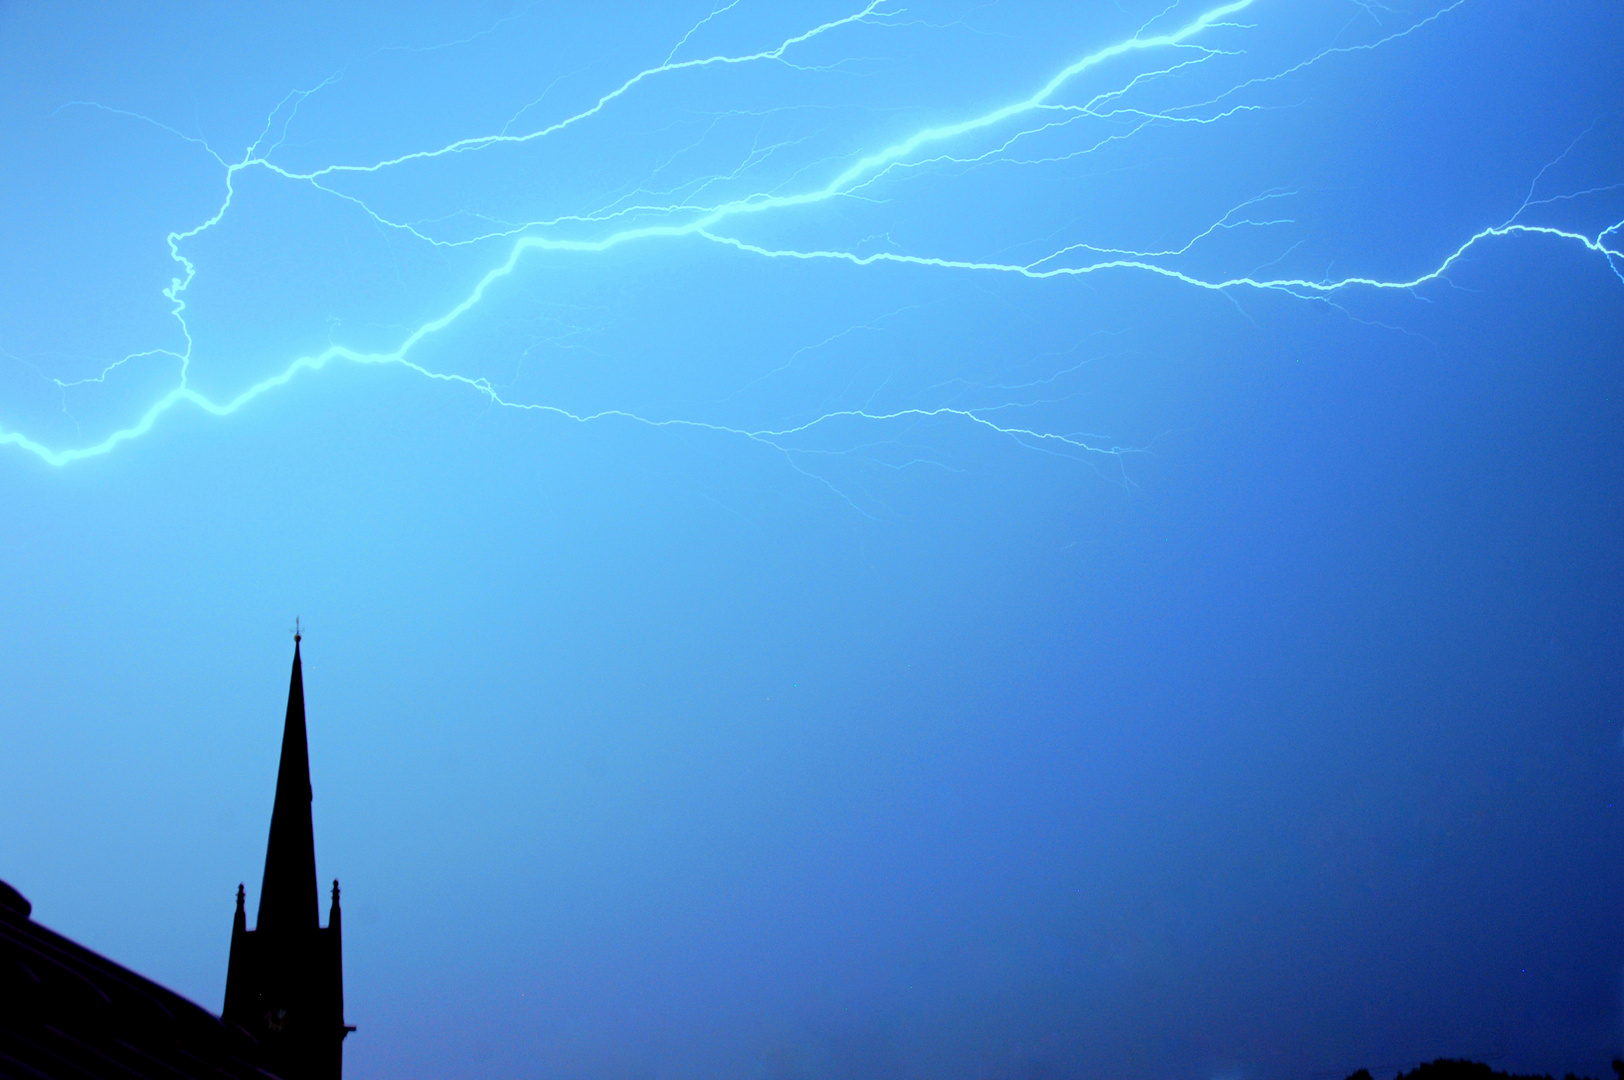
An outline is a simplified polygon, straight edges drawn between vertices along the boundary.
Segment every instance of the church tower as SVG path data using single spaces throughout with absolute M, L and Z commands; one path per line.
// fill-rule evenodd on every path
M 342 1041 L 353 1028 L 345 1025 L 343 1012 L 341 922 L 338 881 L 333 882 L 328 927 L 321 928 L 313 840 L 312 808 L 299 637 L 297 633 L 280 762 L 256 927 L 247 930 L 243 886 L 238 889 L 222 1018 L 247 1030 L 264 1049 L 264 1066 L 285 1080 L 340 1080 L 342 1063 Z

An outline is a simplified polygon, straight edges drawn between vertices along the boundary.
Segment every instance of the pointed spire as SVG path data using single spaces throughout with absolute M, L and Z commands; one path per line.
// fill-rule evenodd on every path
M 265 931 L 301 930 L 316 927 L 319 920 L 311 809 L 313 793 L 310 783 L 300 648 L 301 634 L 295 634 L 295 646 L 278 777 L 256 930 Z

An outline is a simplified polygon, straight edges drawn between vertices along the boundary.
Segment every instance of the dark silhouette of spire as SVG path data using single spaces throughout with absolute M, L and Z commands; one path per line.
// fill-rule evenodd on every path
M 312 805 L 300 647 L 301 635 L 296 634 L 284 733 L 256 929 L 247 930 L 244 887 L 239 884 L 222 1018 L 247 1030 L 261 1044 L 265 1065 L 278 1075 L 299 1080 L 340 1080 L 343 1040 L 353 1028 L 345 1024 L 343 1010 L 341 924 L 338 882 L 334 879 L 328 927 L 321 928 L 313 839 Z
M 277 785 L 272 815 L 257 922 L 258 930 L 314 928 L 319 924 L 319 897 L 315 864 L 312 815 L 313 790 L 310 780 L 300 646 L 301 636 L 296 634 Z

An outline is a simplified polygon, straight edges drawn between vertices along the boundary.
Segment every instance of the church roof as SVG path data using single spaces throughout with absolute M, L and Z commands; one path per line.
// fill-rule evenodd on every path
M 251 1036 L 182 996 L 33 921 L 27 900 L 0 882 L 0 1076 L 25 1080 L 271 1080 L 275 1076 L 252 1063 L 260 1051 Z

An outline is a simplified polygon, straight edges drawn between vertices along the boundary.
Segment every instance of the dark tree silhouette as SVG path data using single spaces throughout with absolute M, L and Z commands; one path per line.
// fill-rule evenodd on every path
M 1487 1064 L 1465 1060 L 1447 1059 L 1439 1059 L 1422 1064 L 1409 1072 L 1399 1072 L 1394 1080 L 1554 1080 L 1547 1074 L 1509 1074 L 1493 1070 Z M 1361 1069 L 1349 1076 L 1346 1080 L 1374 1080 L 1368 1069 Z M 1624 1080 L 1624 1060 L 1615 1059 L 1612 1064 L 1617 1080 Z M 1570 1072 L 1563 1080 L 1592 1080 L 1592 1078 L 1579 1077 Z

